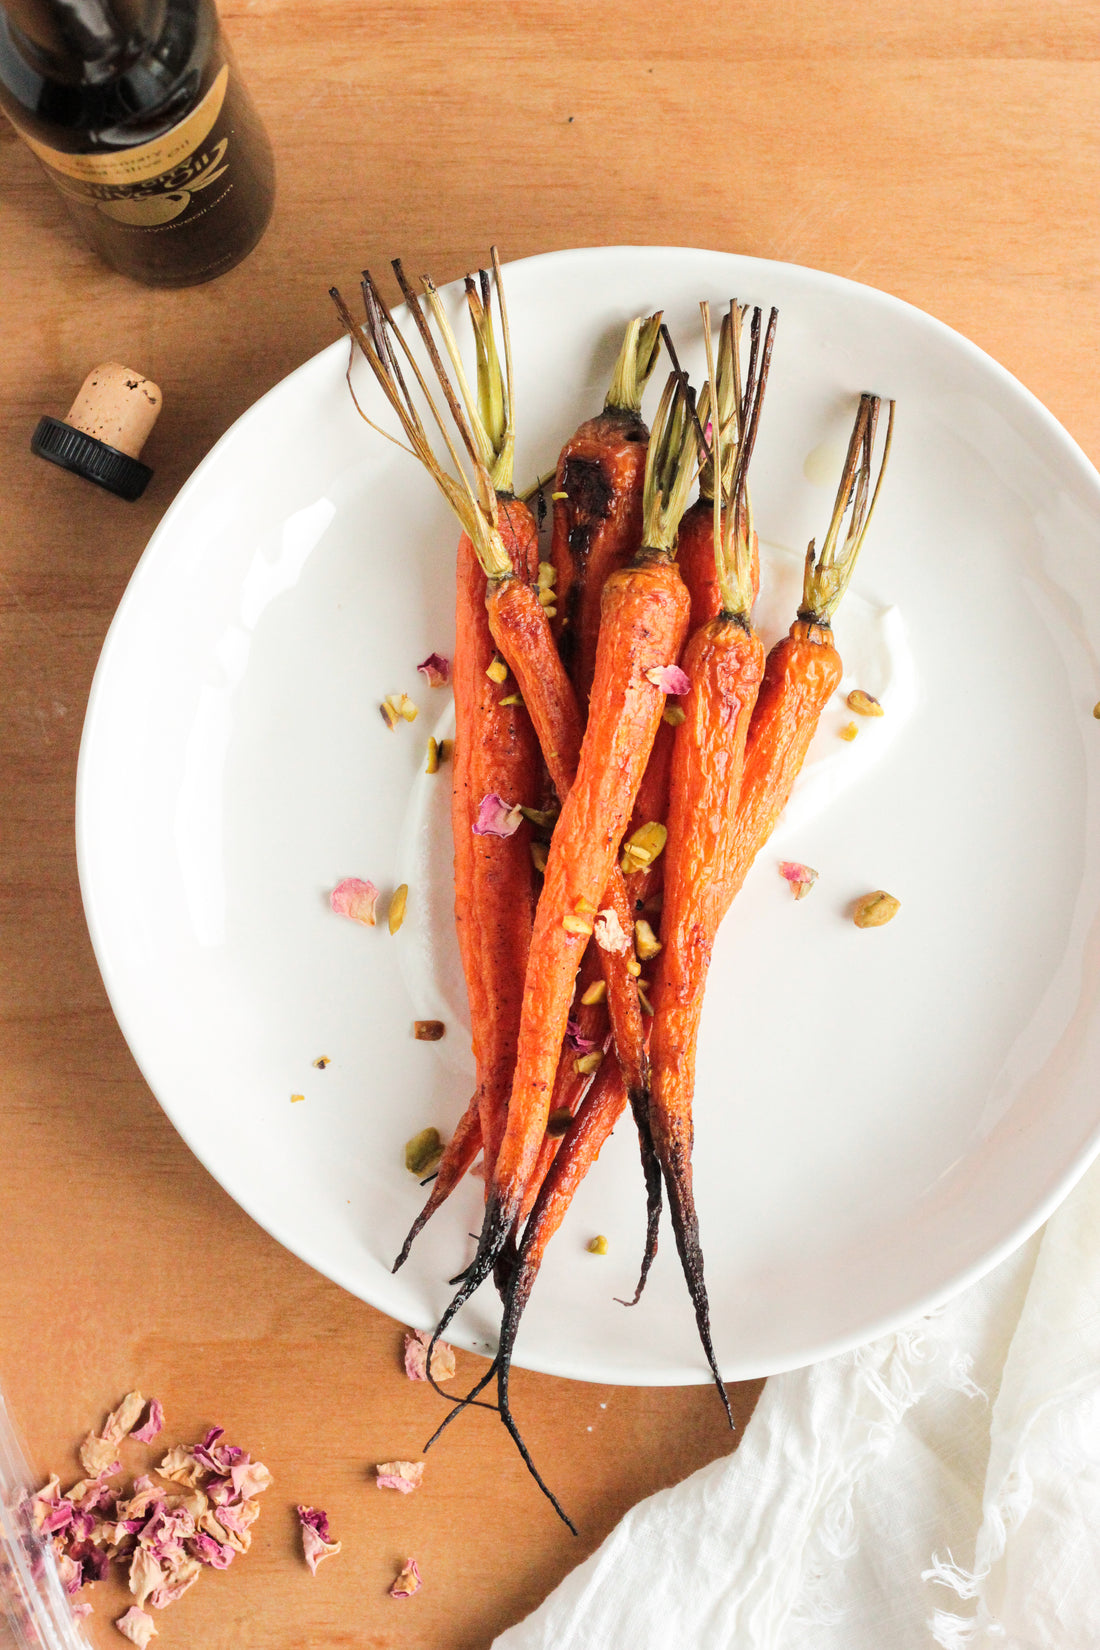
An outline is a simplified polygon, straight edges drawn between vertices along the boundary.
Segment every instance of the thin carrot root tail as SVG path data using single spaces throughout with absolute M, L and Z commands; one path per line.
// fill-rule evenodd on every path
M 736 1428 L 726 1389 L 717 1361 L 711 1337 L 709 1305 L 704 1279 L 703 1262 L 698 1229 L 698 1222 L 691 1185 L 690 1161 L 673 1152 L 672 1162 L 665 1162 L 665 1179 L 669 1200 L 669 1210 L 679 1254 L 693 1304 L 699 1336 L 717 1389 L 724 1407 L 731 1430 Z
M 647 1203 L 647 1219 L 645 1243 L 639 1278 L 634 1295 L 629 1301 L 616 1296 L 617 1303 L 633 1307 L 641 1298 L 658 1245 L 659 1224 L 662 1208 L 662 1175 L 661 1166 L 653 1143 L 648 1114 L 649 1097 L 647 1092 L 638 1093 L 632 1092 L 630 1096 L 632 1110 L 637 1123 Z
M 534 1280 L 532 1274 L 524 1289 L 525 1271 L 521 1266 L 516 1275 L 517 1287 L 513 1288 L 506 1306 L 497 1358 L 497 1372 L 498 1412 L 532 1478 L 574 1536 L 578 1534 L 577 1528 L 539 1472 L 525 1443 L 510 1408 L 508 1388 L 513 1348 L 520 1315 L 528 1297 Z
M 449 1394 L 442 1394 L 454 1406 L 423 1447 L 424 1452 L 430 1449 L 456 1417 L 468 1407 L 480 1407 L 496 1412 L 497 1405 L 479 1400 L 478 1395 L 489 1383 L 497 1373 L 499 1365 L 499 1353 L 486 1372 L 467 1394 L 461 1397 Z

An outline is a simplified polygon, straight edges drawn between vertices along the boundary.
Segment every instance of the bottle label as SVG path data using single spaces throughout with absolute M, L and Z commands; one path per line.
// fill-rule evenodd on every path
M 172 222 L 186 211 L 195 195 L 224 175 L 229 138 L 226 134 L 208 145 L 225 100 L 230 69 L 225 64 L 199 104 L 177 126 L 150 142 L 119 151 L 78 154 L 58 151 L 20 131 L 26 142 L 48 169 L 59 189 L 73 200 L 131 228 L 152 228 Z

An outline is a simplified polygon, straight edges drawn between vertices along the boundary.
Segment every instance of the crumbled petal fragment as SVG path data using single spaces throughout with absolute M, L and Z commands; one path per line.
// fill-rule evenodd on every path
M 433 687 L 446 686 L 450 679 L 450 661 L 439 653 L 433 652 L 417 666 L 417 670 L 425 675 L 429 686 Z
M 427 1381 L 427 1352 L 432 1339 L 430 1331 L 407 1331 L 405 1337 L 404 1365 L 407 1377 L 414 1381 Z M 454 1378 L 456 1371 L 455 1359 L 453 1349 L 446 1343 L 437 1340 L 432 1352 L 431 1373 L 433 1380 L 441 1382 Z
M 370 881 L 357 878 L 345 878 L 339 882 L 330 895 L 330 906 L 337 915 L 344 916 L 368 926 L 376 926 L 375 908 L 379 890 Z
M 83 1619 L 93 1613 L 93 1606 L 87 1601 L 74 1600 L 70 1602 L 70 1613 L 77 1619 Z
M 133 1429 L 145 1408 L 146 1401 L 140 1392 L 133 1391 L 127 1394 L 116 1409 L 109 1414 L 101 1433 L 88 1433 L 80 1449 L 80 1461 L 87 1474 L 96 1476 L 118 1470 L 118 1445 Z
M 243 1459 L 232 1466 L 230 1474 L 234 1493 L 241 1500 L 248 1500 L 267 1489 L 273 1481 L 271 1473 L 263 1463 L 251 1460 L 246 1454 Z
M 135 1440 L 145 1443 L 151 1443 L 159 1434 L 162 1430 L 164 1425 L 164 1411 L 160 1401 L 154 1398 L 149 1401 L 146 1419 L 140 1427 L 134 1429 L 131 1435 Z
M 593 931 L 597 945 L 604 951 L 621 954 L 630 950 L 631 943 L 630 938 L 624 930 L 617 913 L 613 907 L 607 907 L 596 914 Z
M 593 1254 L 602 1256 L 607 1254 L 609 1247 L 607 1237 L 601 1234 L 594 1237 L 590 1240 L 587 1246 L 588 1252 Z
M 204 1531 L 199 1531 L 188 1541 L 188 1549 L 200 1563 L 216 1569 L 227 1569 L 235 1556 L 234 1550 L 229 1544 L 220 1542 Z
M 853 911 L 853 920 L 856 926 L 862 928 L 870 928 L 884 925 L 892 919 L 900 908 L 900 902 L 897 898 L 882 890 L 877 890 L 861 897 L 856 901 Z
M 574 1018 L 570 1017 L 567 1021 L 565 1039 L 568 1045 L 578 1054 L 588 1054 L 600 1046 L 599 1041 L 588 1037 L 584 1035 L 579 1024 Z
M 796 899 L 802 899 L 811 891 L 818 877 L 818 872 L 807 865 L 797 862 L 783 860 L 778 863 L 779 872 L 788 882 Z
M 438 1165 L 443 1153 L 443 1142 L 439 1132 L 435 1127 L 429 1127 L 422 1130 L 405 1144 L 405 1166 L 410 1173 L 418 1177 L 428 1174 Z
M 425 1463 L 399 1460 L 378 1464 L 375 1469 L 377 1487 L 381 1489 L 394 1489 L 406 1495 L 420 1487 L 424 1475 Z
M 520 804 L 510 804 L 495 793 L 490 793 L 483 798 L 479 806 L 478 817 L 471 827 L 473 834 L 494 836 L 502 838 L 511 837 L 519 827 L 524 816 Z
M 389 1590 L 390 1597 L 399 1598 L 409 1598 L 419 1591 L 422 1585 L 422 1579 L 415 1559 L 410 1557 Z
M 666 695 L 679 696 L 687 693 L 690 687 L 690 680 L 684 671 L 675 663 L 662 666 L 654 667 L 645 672 L 646 679 L 662 690 Z
M 341 1542 L 332 1540 L 327 1515 L 324 1511 L 299 1505 L 296 1509 L 300 1523 L 304 1556 L 312 1574 L 316 1575 L 318 1566 L 324 1559 L 336 1555 L 341 1549 Z
M 116 1619 L 114 1624 L 120 1633 L 133 1644 L 142 1648 L 148 1645 L 151 1638 L 158 1635 L 154 1620 L 147 1612 L 137 1606 L 132 1606 L 120 1617 Z

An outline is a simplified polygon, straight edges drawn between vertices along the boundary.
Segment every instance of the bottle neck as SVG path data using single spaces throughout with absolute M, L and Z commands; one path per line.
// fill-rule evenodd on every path
M 114 73 L 159 36 L 165 18 L 165 0 L 0 0 L 32 66 L 51 77 L 68 81 L 97 80 Z

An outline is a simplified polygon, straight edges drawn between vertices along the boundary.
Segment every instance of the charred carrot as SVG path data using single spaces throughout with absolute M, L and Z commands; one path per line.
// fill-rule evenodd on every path
M 686 630 L 689 601 L 673 559 L 676 529 L 693 475 L 683 460 L 690 426 L 683 391 L 675 378 L 667 386 L 647 464 L 645 544 L 629 567 L 612 574 L 604 586 L 600 633 L 588 721 L 575 780 L 564 802 L 551 843 L 532 936 L 515 1076 L 505 1131 L 494 1168 L 478 1250 L 436 1330 L 437 1337 L 487 1274 L 515 1224 L 545 1129 L 558 1058 L 583 948 L 593 933 L 605 949 L 625 949 L 630 940 L 599 906 L 665 704 L 665 671 L 678 659 Z
M 773 309 L 762 351 L 759 308 L 752 316 L 753 347 L 744 399 L 738 383 L 741 439 L 723 526 L 719 496 L 715 495 L 713 539 L 721 609 L 692 635 L 681 662 L 689 685 L 679 703 L 685 718 L 676 729 L 672 756 L 660 934 L 662 949 L 657 959 L 652 999 L 650 1124 L 654 1146 L 661 1164 L 677 1246 L 692 1297 L 702 1344 L 732 1427 L 732 1415 L 713 1349 L 692 1185 L 692 1102 L 696 1042 L 711 948 L 727 902 L 724 897 L 749 724 L 764 669 L 764 649 L 752 626 L 751 552 L 744 528 L 745 473 L 760 413 L 776 317 Z M 718 420 L 714 424 L 714 469 L 721 475 L 721 441 Z M 703 307 L 709 357 L 711 353 L 709 312 Z M 734 309 L 732 324 L 740 331 L 742 314 Z
M 476 1159 L 482 1148 L 479 1090 L 476 1090 L 445 1149 L 434 1178 L 428 1199 L 409 1232 L 392 1269 L 396 1272 L 407 1258 L 414 1241 L 427 1222 L 458 1184 Z
M 602 413 L 582 423 L 561 451 L 554 480 L 551 558 L 556 577 L 553 601 L 558 614 L 555 629 L 582 706 L 586 708 L 593 675 L 603 584 L 610 573 L 630 561 L 642 539 L 642 493 L 649 431 L 641 416 L 641 396 L 659 353 L 661 313 L 646 318 L 635 318 L 627 327 Z

